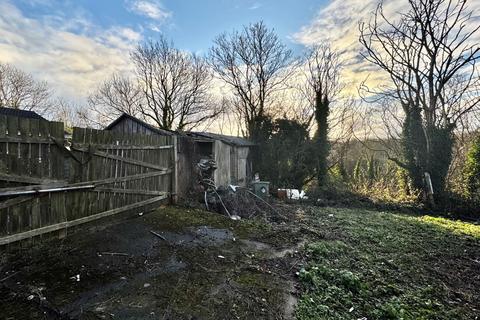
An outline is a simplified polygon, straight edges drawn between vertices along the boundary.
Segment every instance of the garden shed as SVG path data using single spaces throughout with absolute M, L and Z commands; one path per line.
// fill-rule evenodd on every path
M 188 195 L 197 182 L 193 173 L 195 169 L 194 151 L 195 144 L 192 138 L 174 131 L 161 129 L 154 126 L 133 116 L 123 113 L 103 130 L 111 131 L 128 135 L 134 133 L 149 135 L 166 136 L 173 137 L 175 152 L 175 178 L 175 197 L 184 197 Z
M 252 142 L 244 138 L 205 132 L 191 132 L 183 133 L 167 130 L 157 128 L 137 118 L 127 114 L 123 114 L 104 129 L 107 130 L 126 134 L 135 133 L 140 133 L 150 135 L 174 136 L 177 157 L 176 161 L 177 191 L 179 196 L 185 196 L 197 182 L 196 180 L 195 167 L 199 160 L 207 158 L 216 160 L 217 165 L 217 169 L 214 174 L 214 179 L 217 186 L 225 186 L 231 184 L 246 186 L 251 179 L 252 173 L 251 148 L 255 146 Z
M 191 132 L 187 134 L 194 138 L 197 146 L 197 153 L 202 157 L 209 157 L 215 160 L 218 167 L 214 174 L 214 179 L 217 186 L 223 186 L 231 184 L 245 186 L 249 183 L 252 178 L 252 148 L 256 145 L 247 139 L 239 137 L 219 134 L 206 132 Z

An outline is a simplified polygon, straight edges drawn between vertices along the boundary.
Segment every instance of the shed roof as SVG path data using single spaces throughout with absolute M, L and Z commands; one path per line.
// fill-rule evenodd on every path
M 225 135 L 207 132 L 187 132 L 186 134 L 189 136 L 193 136 L 198 138 L 202 138 L 210 140 L 219 140 L 223 142 L 231 145 L 240 146 L 246 147 L 255 146 L 256 144 L 249 140 L 241 137 Z M 180 134 L 180 133 L 174 131 L 162 129 L 158 128 L 143 121 L 135 117 L 125 113 L 124 113 L 106 127 L 105 130 L 109 130 L 114 127 L 124 119 L 129 119 L 141 125 L 158 134 L 163 135 L 168 135 L 170 136 Z
M 170 136 L 175 135 L 174 131 L 167 130 L 158 128 L 143 121 L 135 117 L 125 113 L 121 115 L 115 120 L 106 127 L 105 126 L 105 130 L 109 130 L 116 126 L 119 122 L 126 118 L 138 123 L 139 124 L 158 134 L 162 135 L 166 135 Z
M 206 138 L 212 139 L 215 140 L 219 140 L 228 144 L 237 146 L 248 147 L 255 146 L 256 144 L 249 140 L 248 139 L 236 136 L 232 136 L 213 133 L 207 132 L 191 132 L 191 134 Z
M 0 107 L 0 115 L 13 116 L 19 117 L 33 119 L 43 120 L 47 120 L 37 113 L 33 111 L 17 109 L 12 108 Z

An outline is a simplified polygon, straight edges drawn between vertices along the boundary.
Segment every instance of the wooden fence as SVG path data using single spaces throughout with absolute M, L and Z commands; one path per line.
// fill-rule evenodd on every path
M 64 147 L 64 132 L 62 123 L 13 117 L 0 117 L 0 245 L 63 229 L 130 210 L 140 211 L 167 199 L 176 187 L 174 171 L 175 157 L 174 137 L 145 135 L 125 135 L 112 132 L 81 128 L 74 128 L 71 147 Z

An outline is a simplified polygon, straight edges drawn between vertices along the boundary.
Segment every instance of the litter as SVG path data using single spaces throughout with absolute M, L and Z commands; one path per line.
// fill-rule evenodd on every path
M 78 274 L 69 278 L 72 280 L 78 282 L 80 282 L 80 274 Z
M 296 189 L 278 189 L 278 194 L 279 198 L 283 199 L 284 198 L 294 200 L 308 199 L 308 195 L 307 197 L 305 191 Z

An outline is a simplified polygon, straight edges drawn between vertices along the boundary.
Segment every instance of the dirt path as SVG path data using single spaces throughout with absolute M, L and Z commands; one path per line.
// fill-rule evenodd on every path
M 104 223 L 102 227 L 95 230 L 82 229 L 62 242 L 54 240 L 35 247 L 10 254 L 3 254 L 0 264 L 0 279 L 5 279 L 0 285 L 0 318 L 6 319 L 292 319 L 295 302 L 293 270 L 298 260 L 294 250 L 302 238 L 287 229 L 250 221 L 233 221 L 219 215 L 177 208 L 164 208 L 147 215 L 114 223 Z

